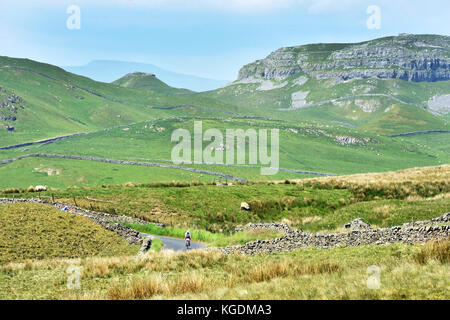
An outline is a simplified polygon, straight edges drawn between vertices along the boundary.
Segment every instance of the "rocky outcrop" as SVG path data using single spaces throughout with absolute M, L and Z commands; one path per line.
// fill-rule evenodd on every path
M 416 82 L 429 82 L 450 80 L 450 37 L 429 35 L 403 35 L 396 37 L 391 37 L 355 44 L 320 44 L 282 48 L 272 53 L 266 58 L 244 66 L 239 72 L 238 80 L 243 81 L 248 78 L 283 80 L 290 76 L 303 73 L 318 79 L 336 79 L 342 81 L 371 78 L 384 79 L 398 79 Z
M 353 231 L 369 230 L 372 229 L 370 225 L 365 222 L 360 218 L 358 218 L 353 220 L 349 223 L 344 225 L 344 227 Z
M 277 230 L 285 232 L 286 236 L 270 240 L 257 240 L 246 244 L 226 247 L 219 249 L 226 254 L 245 254 L 249 255 L 262 254 L 268 254 L 306 248 L 310 247 L 322 249 L 351 246 L 356 246 L 374 244 L 382 245 L 399 242 L 408 244 L 421 243 L 436 240 L 449 239 L 450 235 L 450 212 L 431 220 L 408 223 L 402 225 L 389 228 L 372 229 L 372 228 L 359 219 L 352 221 L 348 226 L 353 229 L 349 232 L 326 234 L 317 234 L 306 232 L 299 230 L 292 230 L 285 226 Z M 267 227 L 272 228 L 277 228 L 275 224 L 268 224 Z
M 141 248 L 140 249 L 139 254 L 143 254 L 150 250 L 152 243 L 153 238 L 151 237 L 146 237 L 142 242 Z
M 435 96 L 431 98 L 428 102 L 429 111 L 437 115 L 442 115 L 449 114 L 450 112 L 450 94 L 446 94 L 446 95 Z

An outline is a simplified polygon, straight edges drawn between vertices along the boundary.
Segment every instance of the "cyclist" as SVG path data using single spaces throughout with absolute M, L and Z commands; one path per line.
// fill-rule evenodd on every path
M 190 246 L 191 236 L 191 234 L 189 230 L 187 230 L 185 234 L 185 236 L 186 248 Z

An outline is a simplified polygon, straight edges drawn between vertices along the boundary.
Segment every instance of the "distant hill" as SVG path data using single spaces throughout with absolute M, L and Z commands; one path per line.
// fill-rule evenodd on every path
M 227 80 L 223 80 L 211 79 L 169 71 L 154 65 L 150 64 L 131 62 L 118 61 L 100 60 L 95 60 L 83 66 L 67 66 L 63 67 L 66 71 L 91 78 L 97 81 L 106 82 L 111 82 L 116 80 L 128 73 L 132 73 L 137 71 L 156 74 L 161 80 L 171 86 L 178 88 L 186 88 L 197 92 L 216 89 L 230 82 Z
M 186 94 L 193 93 L 192 90 L 175 88 L 168 85 L 159 79 L 155 74 L 149 73 L 137 72 L 133 72 L 135 73 L 130 73 L 117 80 L 111 83 L 124 87 L 153 90 L 157 92 L 171 94 Z
M 132 79 L 124 77 L 130 81 L 125 81 L 120 85 L 95 81 L 89 78 L 70 73 L 56 66 L 27 59 L 20 59 L 0 56 L 0 146 L 51 138 L 57 136 L 81 132 L 90 132 L 131 123 L 175 114 L 184 115 L 185 109 L 168 110 L 151 108 L 156 107 L 167 107 L 186 104 L 237 112 L 237 108 L 229 104 L 202 97 L 186 89 L 178 89 L 170 87 L 158 79 L 145 76 Z

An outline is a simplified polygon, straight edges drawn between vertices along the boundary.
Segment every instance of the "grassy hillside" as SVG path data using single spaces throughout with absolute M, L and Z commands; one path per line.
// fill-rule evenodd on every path
M 104 229 L 99 225 L 86 218 L 58 210 L 46 205 L 22 203 L 0 205 L 0 245 L 2 249 L 0 253 L 0 264 L 11 262 L 25 261 L 29 259 L 38 260 L 53 258 L 74 258 L 99 255 L 104 256 L 129 255 L 137 252 L 137 246 L 130 245 L 120 236 Z
M 319 121 L 341 121 L 363 129 L 386 134 L 405 130 L 414 131 L 424 127 L 435 128 L 448 128 L 449 110 L 445 103 L 431 105 L 432 98 L 450 95 L 448 72 L 445 65 L 434 65 L 430 67 L 425 63 L 439 57 L 443 62 L 450 56 L 449 37 L 434 35 L 401 35 L 393 37 L 387 37 L 359 43 L 324 43 L 280 48 L 274 51 L 265 58 L 251 62 L 240 69 L 237 81 L 218 89 L 200 94 L 243 107 L 252 107 L 256 112 L 287 119 L 277 111 L 288 110 L 290 119 L 313 119 Z
M 312 120 L 328 124 L 337 121 L 345 123 L 384 135 L 411 131 L 441 129 L 449 129 L 448 117 L 435 115 L 426 110 L 429 100 L 435 96 L 449 94 L 449 87 L 447 81 L 431 83 L 412 83 L 401 80 L 384 80 L 376 79 L 362 80 L 356 79 L 341 83 L 333 84 L 332 80 L 319 80 L 302 75 L 294 75 L 283 81 L 271 80 L 263 80 L 272 84 L 275 88 L 269 90 L 260 90 L 261 83 L 244 83 L 236 82 L 226 87 L 199 94 L 240 106 L 254 108 L 254 112 L 275 118 L 297 120 Z M 304 106 L 296 110 L 292 95 L 299 92 L 305 94 Z M 299 85 L 300 78 L 305 78 L 306 82 Z M 281 83 L 285 86 L 276 89 Z
M 172 94 L 183 94 L 194 93 L 187 89 L 181 89 L 172 87 L 168 85 L 159 79 L 153 74 L 138 72 L 128 74 L 117 80 L 111 83 L 124 87 L 135 88 L 141 89 L 145 89 L 163 93 Z
M 25 59 L 17 59 L 5 57 L 0 57 L 0 85 L 3 89 L 0 95 L 1 103 L 8 102 L 8 97 L 14 95 L 19 97 L 21 102 L 14 121 L 1 118 L 0 140 L 2 146 L 16 143 L 32 141 L 77 132 L 89 132 L 139 121 L 155 119 L 165 115 L 176 116 L 187 112 L 183 109 L 165 110 L 152 108 L 155 107 L 166 107 L 174 105 L 190 104 L 222 110 L 237 111 L 237 108 L 231 105 L 195 95 L 173 95 L 156 90 L 146 90 L 122 87 L 117 85 L 97 82 L 90 79 L 72 74 L 54 66 Z M 7 127 L 14 127 L 14 130 L 7 131 Z M 217 115 L 212 110 L 208 115 Z M 2 107 L 0 116 L 5 112 Z

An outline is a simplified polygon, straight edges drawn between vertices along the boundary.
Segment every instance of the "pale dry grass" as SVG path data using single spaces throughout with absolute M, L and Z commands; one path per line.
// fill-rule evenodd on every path
M 388 185 L 394 183 L 417 182 L 427 183 L 431 181 L 440 182 L 450 182 L 450 165 L 445 164 L 441 166 L 423 167 L 414 168 L 397 171 L 375 173 L 371 173 L 348 175 L 333 177 L 325 177 L 315 178 L 290 180 L 293 182 L 300 184 L 309 181 L 316 181 L 320 183 L 326 183 L 349 184 L 366 185 L 375 184 Z M 280 183 L 286 183 L 283 181 L 277 181 Z
M 172 297 L 214 291 L 218 288 L 230 288 L 245 284 L 264 282 L 270 281 L 277 278 L 296 277 L 306 275 L 312 275 L 339 272 L 341 269 L 337 264 L 324 262 L 312 263 L 300 265 L 291 260 L 274 261 L 269 264 L 258 264 L 250 268 L 237 267 L 234 263 L 227 268 L 227 276 L 218 278 L 211 278 L 211 276 L 197 271 L 187 271 L 175 276 L 159 274 L 146 277 L 141 277 L 130 280 L 125 283 L 118 283 L 107 290 L 105 298 L 117 300 L 127 300 Z
M 446 192 L 446 193 L 437 194 L 436 196 L 428 197 L 423 197 L 416 195 L 407 197 L 406 200 L 407 202 L 422 201 L 426 200 L 427 201 L 431 201 L 445 199 L 449 199 L 450 197 L 450 192 Z
M 377 213 L 382 215 L 383 218 L 385 218 L 389 217 L 392 211 L 398 208 L 398 207 L 399 206 L 395 205 L 385 204 L 387 205 L 380 206 L 373 209 L 373 212 Z
M 385 197 L 389 199 L 398 198 L 408 198 L 414 202 L 415 197 L 430 198 L 441 196 L 447 198 L 450 191 L 450 165 L 443 165 L 440 166 L 415 168 L 392 172 L 373 173 L 349 175 L 330 177 L 324 177 L 307 179 L 293 180 L 290 183 L 296 183 L 300 188 L 309 187 L 321 189 L 347 189 L 352 191 L 355 195 L 357 199 L 366 199 L 369 197 L 378 200 Z
M 16 271 L 12 277 L 4 277 L 0 284 L 0 298 L 33 299 L 45 298 L 58 299 L 208 299 L 378 299 L 390 298 L 397 299 L 432 298 L 441 299 L 450 298 L 444 289 L 448 286 L 448 267 L 449 241 L 421 246 L 394 245 L 384 246 L 368 246 L 322 250 L 313 249 L 275 255 L 259 256 L 224 255 L 216 250 L 210 250 L 183 252 L 150 252 L 141 256 L 114 257 L 52 260 L 8 265 L 9 270 Z M 81 290 L 67 290 L 66 285 L 67 275 L 65 266 L 78 264 L 83 268 L 81 286 Z M 367 267 L 374 264 L 381 267 L 382 290 L 370 290 L 366 289 Z
M 322 217 L 318 216 L 312 216 L 310 217 L 306 217 L 302 219 L 302 224 L 305 224 L 314 222 L 322 220 Z

